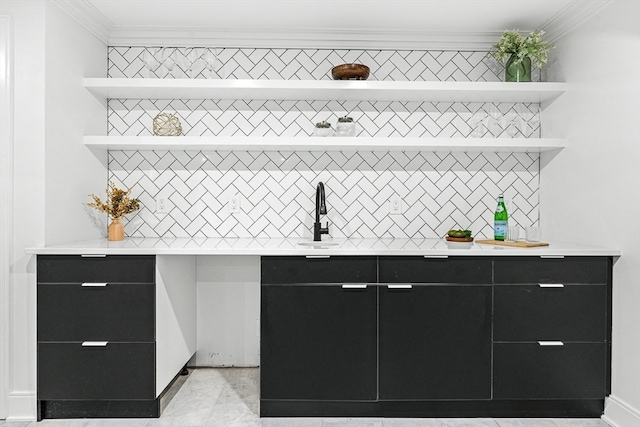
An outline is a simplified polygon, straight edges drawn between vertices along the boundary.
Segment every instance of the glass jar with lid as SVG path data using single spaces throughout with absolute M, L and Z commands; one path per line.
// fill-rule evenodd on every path
M 354 137 L 356 134 L 356 128 L 354 120 L 350 117 L 345 116 L 339 118 L 336 127 L 336 136 L 345 137 Z
M 326 121 L 322 121 L 317 123 L 316 124 L 314 130 L 314 136 L 321 137 L 333 136 L 333 130 L 330 123 Z

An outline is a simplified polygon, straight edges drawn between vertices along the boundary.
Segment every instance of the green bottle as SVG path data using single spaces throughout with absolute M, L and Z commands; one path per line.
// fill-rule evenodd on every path
M 494 240 L 499 241 L 504 241 L 505 239 L 508 222 L 508 215 L 504 201 L 503 195 L 502 194 L 498 196 L 498 202 L 496 210 L 494 216 Z

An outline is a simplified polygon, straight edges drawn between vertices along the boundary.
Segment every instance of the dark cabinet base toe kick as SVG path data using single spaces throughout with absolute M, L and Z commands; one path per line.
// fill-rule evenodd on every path
M 604 399 L 552 400 L 501 400 L 425 401 L 372 401 L 368 402 L 340 401 L 283 400 L 264 400 L 260 401 L 260 417 L 363 417 L 386 418 L 600 418 L 604 411 Z
M 102 400 L 61 400 L 39 401 L 38 406 L 39 420 L 44 419 L 98 418 L 158 418 L 160 415 L 160 398 L 151 400 L 123 401 L 116 400 L 112 401 Z

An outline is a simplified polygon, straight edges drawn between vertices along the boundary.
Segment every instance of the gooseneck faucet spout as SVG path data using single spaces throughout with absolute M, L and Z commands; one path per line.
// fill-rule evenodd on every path
M 326 203 L 325 196 L 325 191 L 323 183 L 319 182 L 316 189 L 315 217 L 314 230 L 314 241 L 321 241 L 321 234 L 329 234 L 328 225 L 327 221 L 327 228 L 322 228 L 320 221 L 320 215 L 326 215 L 327 213 Z

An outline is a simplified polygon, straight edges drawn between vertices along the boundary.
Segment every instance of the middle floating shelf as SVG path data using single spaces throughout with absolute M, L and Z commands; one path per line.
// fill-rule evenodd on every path
M 128 99 L 239 99 L 262 100 L 393 101 L 469 102 L 531 102 L 535 103 L 552 102 L 566 90 L 566 82 L 532 82 L 524 83 L 502 82 L 406 81 L 356 81 L 306 80 L 192 79 L 120 78 L 84 78 L 84 86 L 99 99 L 123 98 Z
M 375 151 L 379 152 L 416 151 L 520 152 L 540 152 L 561 150 L 567 146 L 567 140 L 562 138 L 434 138 L 390 137 L 310 137 L 306 136 L 286 137 L 197 136 L 84 136 L 84 145 L 89 148 L 100 150 L 116 150 L 125 151 L 129 150 L 150 151 L 190 150 L 207 151 Z

